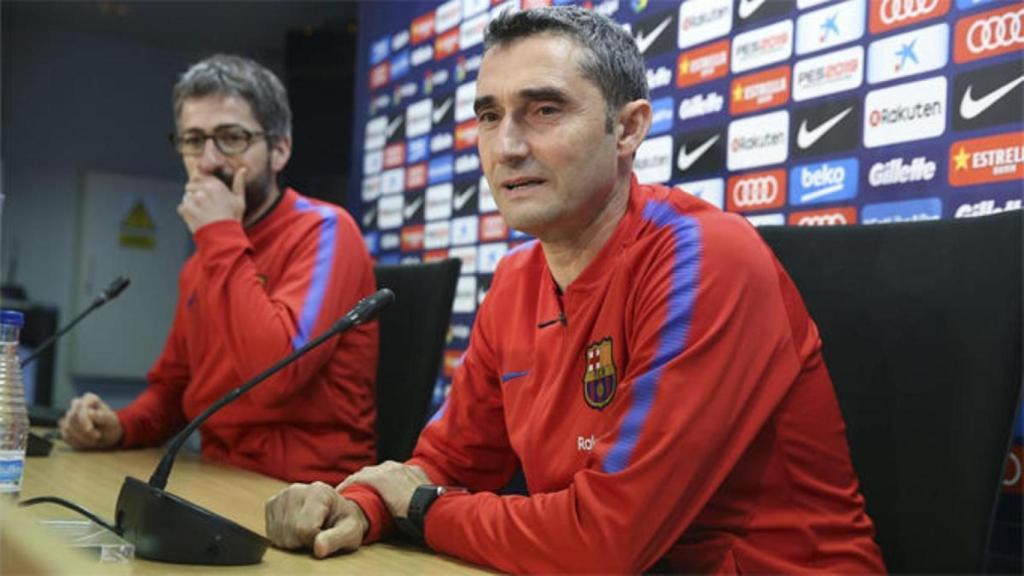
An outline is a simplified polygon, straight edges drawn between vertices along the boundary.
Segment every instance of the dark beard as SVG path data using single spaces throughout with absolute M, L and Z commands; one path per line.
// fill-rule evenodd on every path
M 268 159 L 266 167 L 258 174 L 255 179 L 247 181 L 245 187 L 245 209 L 243 217 L 243 221 L 247 220 L 260 209 L 270 193 L 271 177 L 271 167 Z M 234 173 L 229 173 L 222 169 L 213 173 L 213 175 L 223 182 L 230 190 L 233 185 Z

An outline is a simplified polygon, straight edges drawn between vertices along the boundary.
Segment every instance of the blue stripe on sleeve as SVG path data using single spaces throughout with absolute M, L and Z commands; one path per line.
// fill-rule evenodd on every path
M 292 341 L 293 349 L 299 348 L 309 340 L 317 318 L 323 305 L 324 298 L 331 275 L 335 256 L 335 249 L 337 229 L 337 214 L 328 206 L 316 206 L 304 198 L 300 198 L 295 204 L 297 209 L 301 211 L 315 210 L 322 218 L 316 256 L 313 267 L 312 280 L 300 313 L 298 330 Z
M 663 202 L 650 201 L 644 206 L 643 217 L 657 226 L 668 228 L 674 237 L 674 260 L 672 264 L 670 288 L 667 295 L 668 309 L 664 322 L 660 328 L 655 359 L 650 369 L 637 377 L 632 386 L 633 399 L 621 426 L 618 437 L 606 456 L 603 466 L 605 472 L 616 473 L 626 468 L 630 460 L 653 403 L 657 387 L 661 383 L 664 367 L 672 360 L 682 354 L 686 346 L 692 320 L 693 308 L 699 281 L 698 277 L 702 248 L 699 227 L 695 219 L 678 214 L 672 206 Z

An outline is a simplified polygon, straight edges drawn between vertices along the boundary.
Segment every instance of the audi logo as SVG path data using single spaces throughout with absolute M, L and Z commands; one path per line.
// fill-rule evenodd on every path
M 1022 32 L 1024 20 L 1024 7 L 1014 12 L 1009 12 L 979 20 L 973 23 L 967 31 L 966 44 L 971 53 L 977 53 L 1011 46 L 1015 44 L 1024 44 L 1024 36 Z
M 848 223 L 846 217 L 841 213 L 833 213 L 829 214 L 804 215 L 795 223 L 799 226 L 817 226 L 840 225 L 844 225 Z
M 879 10 L 879 16 L 883 23 L 888 25 L 908 19 L 928 14 L 937 7 L 939 0 L 882 0 Z
M 778 196 L 778 183 L 775 177 L 769 176 L 756 177 L 740 180 L 735 186 L 732 192 L 734 204 L 738 207 L 744 207 L 764 205 L 774 202 Z

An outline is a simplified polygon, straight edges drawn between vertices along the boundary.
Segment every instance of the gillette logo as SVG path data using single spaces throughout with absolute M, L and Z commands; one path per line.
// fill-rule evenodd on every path
M 678 116 L 680 120 L 684 120 L 722 112 L 724 105 L 724 97 L 717 92 L 710 92 L 705 94 L 700 94 L 681 100 L 678 110 Z

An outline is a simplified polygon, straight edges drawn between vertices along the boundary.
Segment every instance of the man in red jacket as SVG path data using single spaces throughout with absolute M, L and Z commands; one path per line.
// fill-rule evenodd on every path
M 322 483 L 287 488 L 266 504 L 267 535 L 284 548 L 311 547 L 318 558 L 373 542 L 397 528 L 435 550 L 506 572 L 722 572 L 726 573 L 883 572 L 884 567 L 849 458 L 844 425 L 820 351 L 820 337 L 791 281 L 747 221 L 673 189 L 640 185 L 632 174 L 634 156 L 651 124 L 644 65 L 633 39 L 611 20 L 579 8 L 542 8 L 499 17 L 488 28 L 475 101 L 481 163 L 505 221 L 538 238 L 509 252 L 498 267 L 447 401 L 424 430 L 410 461 L 365 468 L 335 488 Z M 497 495 L 519 465 L 530 495 Z
M 285 89 L 275 74 L 254 61 L 220 54 L 197 63 L 184 73 L 173 91 L 176 131 L 171 140 L 181 155 L 188 178 L 178 211 L 193 235 L 196 250 L 180 272 L 175 318 L 163 351 L 148 375 L 149 386 L 132 404 L 116 413 L 93 393 L 74 400 L 61 423 L 62 437 L 75 448 L 131 447 L 163 443 L 214 402 L 325 330 L 360 299 L 376 290 L 372 264 L 357 226 L 344 209 L 278 187 L 278 177 L 291 155 L 291 114 Z M 213 416 L 200 430 L 203 456 L 292 481 L 341 480 L 350 473 L 375 462 L 375 373 L 377 361 L 377 328 L 375 324 L 358 327 L 308 353 Z

